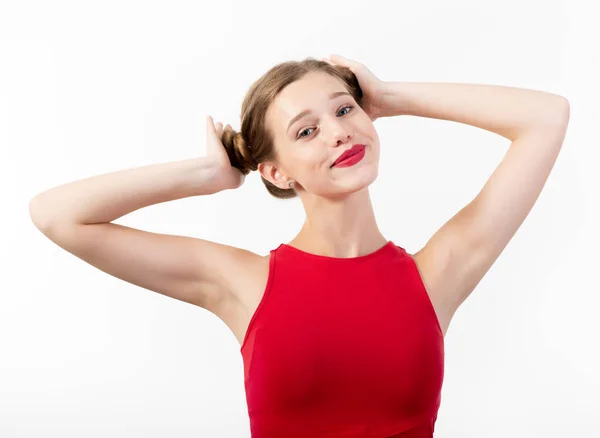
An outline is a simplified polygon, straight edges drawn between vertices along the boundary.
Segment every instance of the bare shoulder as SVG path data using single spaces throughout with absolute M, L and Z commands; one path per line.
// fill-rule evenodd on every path
M 448 328 L 454 312 L 450 308 L 444 300 L 444 291 L 447 286 L 447 282 L 450 275 L 449 270 L 451 266 L 449 255 L 441 251 L 436 251 L 432 245 L 427 245 L 415 254 L 409 254 L 414 261 L 419 273 L 424 286 L 436 313 L 444 335 L 446 334 Z
M 221 281 L 219 281 L 227 295 L 229 299 L 244 303 L 249 299 L 252 300 L 252 295 L 256 295 L 256 286 L 260 287 L 260 283 L 265 282 L 268 275 L 269 265 L 269 255 L 264 256 L 248 250 L 236 247 L 224 245 L 215 253 L 222 259 L 214 265 L 219 266 Z
M 223 279 L 221 283 L 223 289 L 220 294 L 224 298 L 215 303 L 209 310 L 223 321 L 235 336 L 240 345 L 242 345 L 248 326 L 262 299 L 268 281 L 270 258 L 270 254 L 263 256 L 256 253 L 238 248 L 230 247 L 226 252 L 227 263 L 220 263 Z

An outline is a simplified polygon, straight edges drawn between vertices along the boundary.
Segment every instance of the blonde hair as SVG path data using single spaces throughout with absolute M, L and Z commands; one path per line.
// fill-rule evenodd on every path
M 266 125 L 265 119 L 267 111 L 278 94 L 288 85 L 302 78 L 309 72 L 324 72 L 340 79 L 359 106 L 362 106 L 362 92 L 359 86 L 357 78 L 351 70 L 342 66 L 333 66 L 325 62 L 310 57 L 300 61 L 290 61 L 281 63 L 273 67 L 252 84 L 243 101 L 241 111 L 241 131 L 228 130 L 224 131 L 221 139 L 229 157 L 231 165 L 239 170 L 245 175 L 258 169 L 258 164 L 265 161 L 277 161 L 277 155 L 274 147 L 273 134 Z M 282 189 L 260 176 L 269 193 L 276 198 L 285 199 L 296 197 L 295 189 Z

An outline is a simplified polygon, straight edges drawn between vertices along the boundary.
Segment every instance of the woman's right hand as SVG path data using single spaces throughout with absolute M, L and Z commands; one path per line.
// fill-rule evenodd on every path
M 238 169 L 232 166 L 224 146 L 221 140 L 224 129 L 233 129 L 229 124 L 223 128 L 221 121 L 215 124 L 211 116 L 207 116 L 207 159 L 211 160 L 214 164 L 216 173 L 215 177 L 224 190 L 239 188 L 245 181 L 245 175 Z

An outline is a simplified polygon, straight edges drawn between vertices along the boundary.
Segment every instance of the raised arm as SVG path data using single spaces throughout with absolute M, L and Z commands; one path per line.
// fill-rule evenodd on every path
M 59 186 L 36 195 L 30 202 L 30 214 L 33 222 L 42 233 L 59 246 L 102 271 L 141 287 L 214 311 L 228 293 L 227 272 L 253 252 L 196 238 L 148 232 L 112 223 L 116 219 L 146 206 L 187 197 L 212 194 L 239 186 L 244 180 L 212 154 L 206 157 L 146 166 L 99 175 Z M 213 135 L 222 133 L 212 130 Z

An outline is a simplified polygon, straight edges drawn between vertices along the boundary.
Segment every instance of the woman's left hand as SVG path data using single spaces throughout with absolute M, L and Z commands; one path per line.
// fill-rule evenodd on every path
M 331 54 L 329 58 L 322 58 L 322 60 L 334 66 L 339 65 L 349 68 L 356 76 L 363 94 L 362 105 L 364 111 L 368 114 L 372 121 L 375 121 L 377 118 L 386 116 L 385 110 L 382 105 L 384 96 L 386 95 L 389 84 L 380 80 L 364 65 L 360 63 L 343 57 L 339 55 Z

